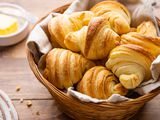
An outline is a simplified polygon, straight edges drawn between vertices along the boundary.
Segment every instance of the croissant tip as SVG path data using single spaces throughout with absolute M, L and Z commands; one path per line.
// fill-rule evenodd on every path
M 141 80 L 139 78 L 136 74 L 133 74 L 129 75 L 120 75 L 119 79 L 121 84 L 127 89 L 134 89 L 139 86 Z

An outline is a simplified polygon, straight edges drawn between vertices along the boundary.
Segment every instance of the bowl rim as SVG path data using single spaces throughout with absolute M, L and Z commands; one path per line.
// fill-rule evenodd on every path
M 4 38 L 9 38 L 17 35 L 21 33 L 28 27 L 29 23 L 27 20 L 26 20 L 24 24 L 22 26 L 18 31 L 11 34 L 5 35 L 0 36 L 0 39 L 4 40 L 2 39 Z M 11 3 L 2 2 L 1 4 L 0 2 L 0 6 L 6 6 L 11 7 L 17 9 L 21 12 L 23 13 L 27 13 L 25 9 L 18 5 Z

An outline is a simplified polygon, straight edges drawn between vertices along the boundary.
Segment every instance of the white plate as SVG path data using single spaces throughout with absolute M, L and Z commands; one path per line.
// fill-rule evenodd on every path
M 27 35 L 29 31 L 28 26 L 29 28 L 29 22 L 27 20 L 23 19 L 17 17 L 19 26 L 19 28 L 17 32 L 7 35 L 0 36 L 0 46 L 8 46 L 13 45 L 23 40 L 24 40 L 24 39 Z M 0 11 L 5 11 L 3 12 L 7 11 L 7 12 L 11 11 L 17 14 L 21 15 L 25 15 L 27 13 L 24 9 L 17 5 L 8 3 L 0 3 Z

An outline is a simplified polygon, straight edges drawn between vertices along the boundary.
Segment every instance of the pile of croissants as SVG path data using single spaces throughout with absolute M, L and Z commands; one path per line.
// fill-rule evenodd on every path
M 50 35 L 50 41 L 53 45 L 54 49 L 50 51 L 47 55 L 46 60 L 46 67 L 43 74 L 46 79 L 55 86 L 60 89 L 66 89 L 73 86 L 75 87 L 77 91 L 90 96 L 94 98 L 102 99 L 106 99 L 113 94 L 127 95 L 128 91 L 136 88 L 143 82 L 151 79 L 151 75 L 150 68 L 151 64 L 156 57 L 160 54 L 160 37 L 157 36 L 157 32 L 154 24 L 150 21 L 145 21 L 136 28 L 132 28 L 130 25 L 131 21 L 131 17 L 129 12 L 126 7 L 119 3 L 119 2 L 107 0 L 99 3 L 92 7 L 90 11 L 86 11 L 76 12 L 69 15 L 62 14 L 52 18 L 48 24 L 48 28 Z

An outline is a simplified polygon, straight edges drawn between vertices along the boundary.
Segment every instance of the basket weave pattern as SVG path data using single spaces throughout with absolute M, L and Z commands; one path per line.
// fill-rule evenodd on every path
M 69 96 L 65 93 L 57 88 L 46 80 L 41 74 L 39 71 L 37 66 L 34 60 L 32 53 L 27 49 L 27 56 L 29 64 L 34 74 L 37 78 L 50 92 L 54 98 L 57 102 L 60 107 L 59 108 L 66 114 L 72 118 L 78 120 L 127 120 L 136 114 L 141 107 L 147 102 L 160 93 L 160 88 L 157 89 L 145 95 L 135 99 L 127 101 L 116 103 L 109 103 L 105 102 L 97 104 L 93 103 L 89 103 L 83 102 L 71 96 Z M 67 8 L 68 8 L 69 4 L 52 11 L 53 12 L 63 13 Z M 43 17 L 38 23 L 44 19 L 47 15 Z

